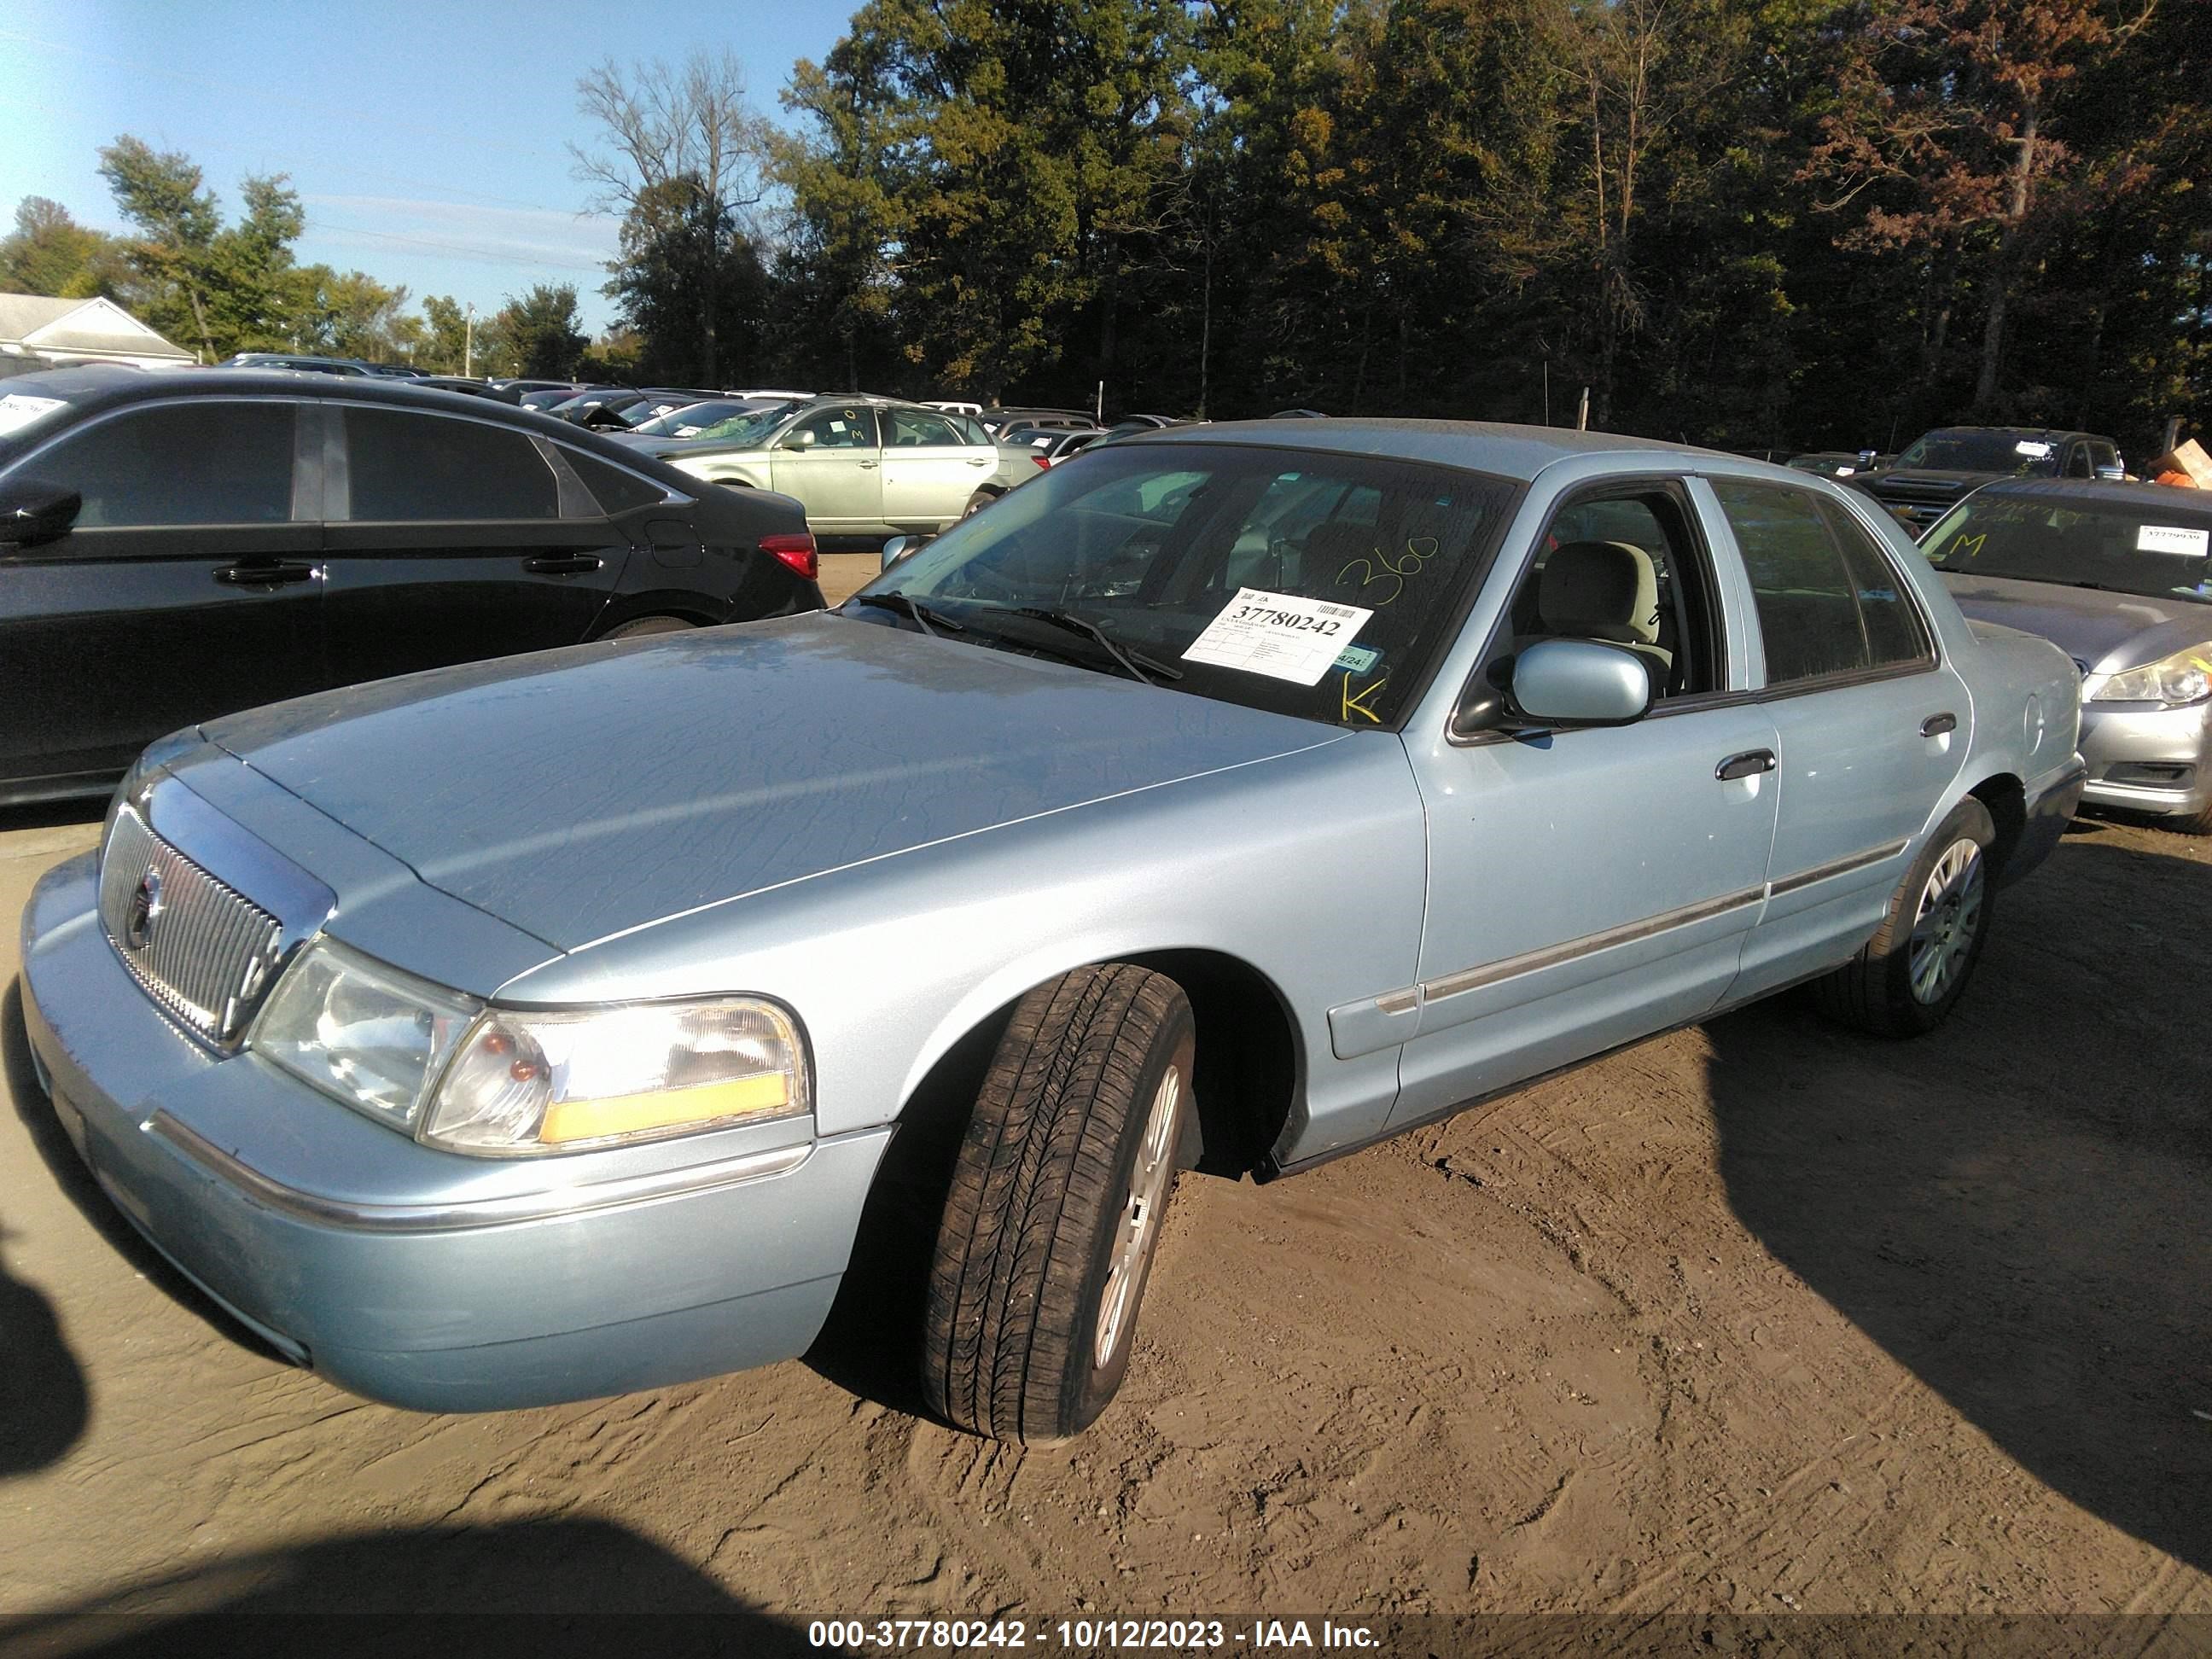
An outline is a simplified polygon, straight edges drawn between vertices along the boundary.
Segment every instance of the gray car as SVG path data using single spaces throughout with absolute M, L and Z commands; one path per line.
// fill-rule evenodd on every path
M 2075 669 L 2045 641 L 1966 623 L 1927 564 L 1863 497 L 1781 468 L 1652 442 L 1533 428 L 1329 420 L 1192 428 L 1098 447 L 945 533 L 835 612 L 453 669 L 225 718 L 155 744 L 115 798 L 100 847 L 44 878 L 23 920 L 24 1012 L 36 1066 L 70 1137 L 124 1214 L 222 1305 L 283 1352 L 363 1395 L 425 1410 L 505 1408 L 647 1388 L 798 1355 L 819 1332 L 854 1258 L 864 1214 L 914 1218 L 921 1390 L 950 1422 L 1023 1441 L 1078 1432 L 1115 1394 L 1178 1170 L 1273 1181 L 1598 1054 L 1807 980 L 1842 1018 L 1899 1036 L 1932 1029 L 1958 1001 L 1989 931 L 1995 890 L 2046 855 L 2079 795 Z
M 2150 813 L 2188 834 L 2212 834 L 2212 495 L 2164 485 L 2049 482 L 1992 483 L 1975 494 L 1931 529 L 1922 545 L 1966 613 L 2049 637 L 2072 657 L 2084 678 L 2081 749 L 2090 771 L 2083 799 L 2091 804 Z

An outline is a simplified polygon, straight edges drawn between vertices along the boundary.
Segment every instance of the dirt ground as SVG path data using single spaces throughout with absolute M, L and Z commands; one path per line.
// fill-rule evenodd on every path
M 1664 1037 L 1431 1129 L 1266 1188 L 1186 1176 L 1174 1204 L 1123 1396 L 1080 1441 L 1027 1451 L 976 1442 L 847 1388 L 867 1322 L 843 1317 L 845 1353 L 644 1395 L 504 1416 L 423 1417 L 362 1402 L 259 1351 L 129 1234 L 76 1167 L 30 1073 L 15 992 L 0 1008 L 0 1613 L 92 1607 L 693 1608 L 801 1615 L 1611 1611 L 1615 1613 L 2135 1613 L 2172 1638 L 2212 1606 L 2212 1059 L 2201 951 L 2212 936 L 2212 846 L 2110 823 L 2078 825 L 2040 875 L 2003 895 L 1980 976 L 1948 1029 L 1912 1045 L 1861 1039 L 1784 1000 Z M 94 839 L 96 826 L 18 814 L 0 834 L 0 988 L 15 981 L 17 913 L 38 872 Z

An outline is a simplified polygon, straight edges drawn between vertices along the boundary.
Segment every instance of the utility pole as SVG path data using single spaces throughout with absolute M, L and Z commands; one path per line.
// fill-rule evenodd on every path
M 1579 431 L 1587 430 L 1589 403 L 1589 388 L 1585 385 L 1581 391 L 1576 428 Z
M 471 301 L 466 307 L 465 319 L 465 353 L 464 378 L 472 377 L 472 350 L 474 305 Z

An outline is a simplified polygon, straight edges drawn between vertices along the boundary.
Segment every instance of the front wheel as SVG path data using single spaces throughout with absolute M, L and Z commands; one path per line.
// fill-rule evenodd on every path
M 959 1153 L 935 1249 L 926 1310 L 923 1387 L 930 1406 L 951 1424 L 995 1438 L 1032 1443 L 1071 1437 L 1093 1421 L 1114 1396 L 1127 1368 L 1133 1333 L 1190 1116 L 1194 1025 L 1188 1000 L 1171 979 L 1137 966 L 1111 963 L 1078 969 L 1025 995 L 1017 1006 L 983 1083 Z
M 1824 1011 L 1844 1022 L 1881 1035 L 1912 1036 L 1932 1030 L 1949 1015 L 1971 977 L 1988 935 L 1995 896 L 1987 856 L 1995 839 L 1994 822 L 1978 800 L 1962 801 L 1929 838 L 1893 895 L 1883 925 L 1851 963 L 1814 983 L 1814 995 Z

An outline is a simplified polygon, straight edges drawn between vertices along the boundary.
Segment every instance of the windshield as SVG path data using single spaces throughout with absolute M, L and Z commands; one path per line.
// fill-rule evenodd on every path
M 788 404 L 745 410 L 711 422 L 689 436 L 697 439 L 728 443 L 738 447 L 758 447 L 790 409 Z
M 2059 445 L 2036 433 L 2013 431 L 1940 431 L 1924 434 L 1905 452 L 1896 465 L 1900 468 L 2000 473 L 2024 477 L 2054 477 L 2057 474 Z
M 1019 606 L 1067 614 L 1095 627 L 1124 649 L 1181 671 L 1177 690 L 1349 727 L 1396 725 L 1450 639 L 1519 487 L 1488 475 L 1431 465 L 1273 447 L 1149 442 L 1092 448 L 1080 465 L 1043 472 L 894 567 L 865 592 L 903 593 L 969 630 L 947 635 L 963 643 L 1071 654 L 1088 664 L 1099 653 L 1073 635 L 1016 616 Z M 852 612 L 883 625 L 913 626 L 878 606 Z
M 1969 500 L 1939 523 L 1923 548 L 1938 569 L 1975 575 L 2096 587 L 2145 596 L 2212 600 L 2212 513 L 2136 503 L 2086 505 L 2075 501 L 1984 495 Z
M 642 436 L 692 436 L 713 423 L 750 411 L 754 406 L 740 400 L 704 400 L 682 404 L 652 416 L 642 405 L 635 412 L 641 416 L 630 428 Z

